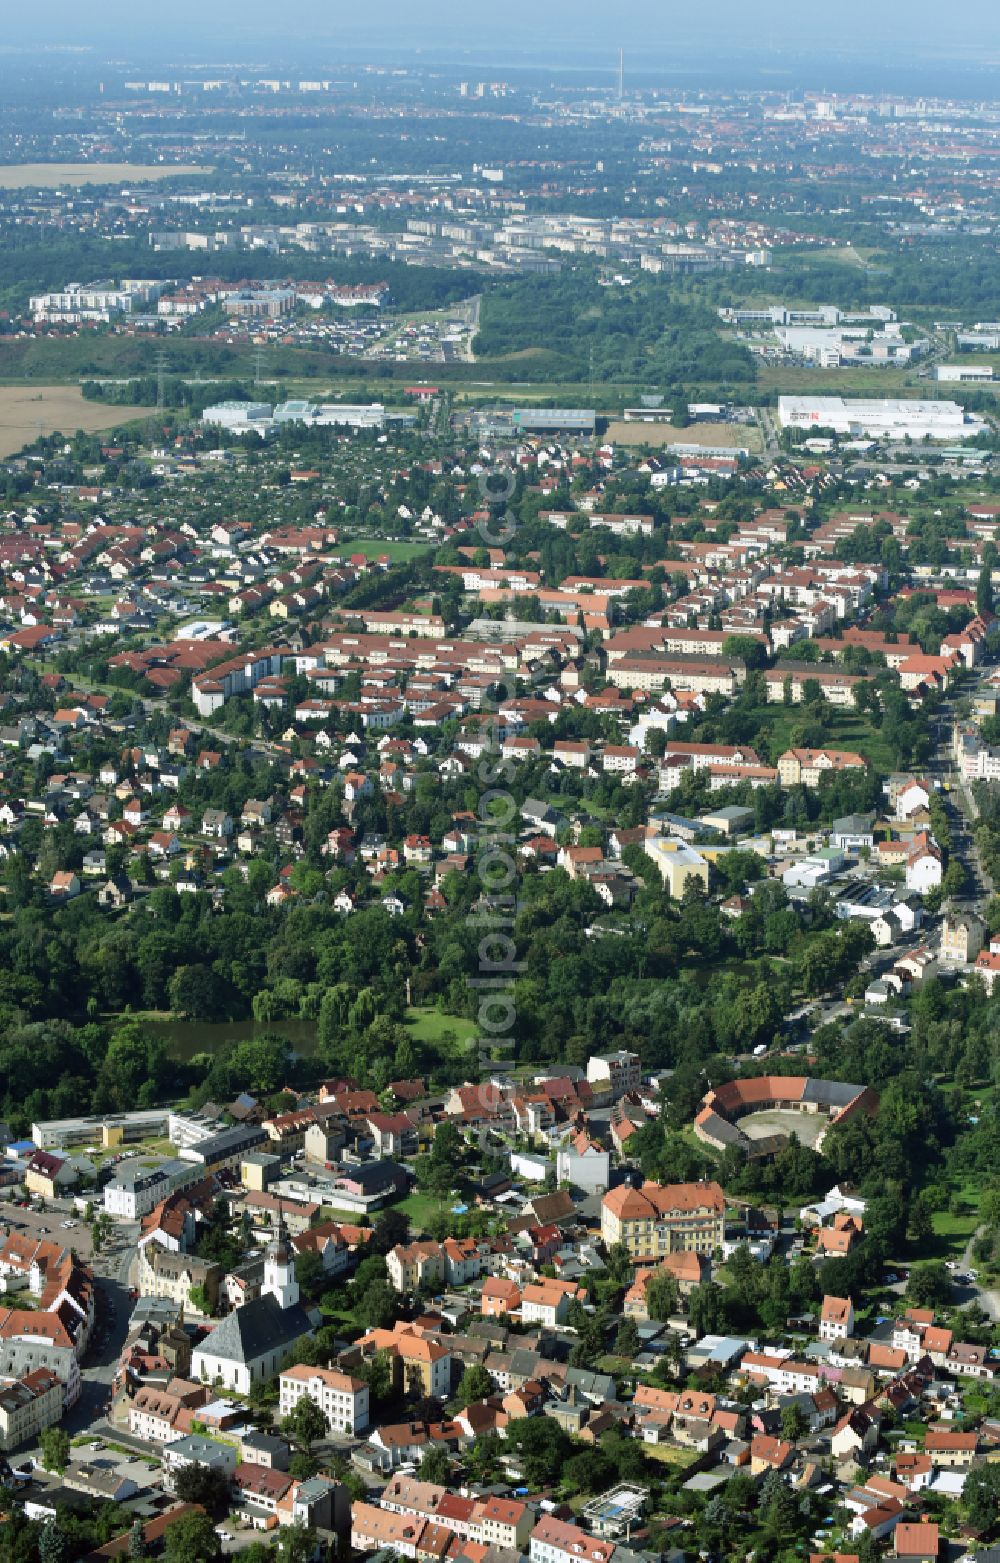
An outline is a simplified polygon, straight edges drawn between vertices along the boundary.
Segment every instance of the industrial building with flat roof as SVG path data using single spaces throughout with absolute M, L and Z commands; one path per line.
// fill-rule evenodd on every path
M 778 416 L 781 427 L 833 429 L 837 434 L 870 438 L 951 440 L 973 438 L 985 429 L 985 424 L 952 401 L 932 401 L 897 399 L 847 399 L 837 396 L 780 396 L 778 406 Z
M 594 409 L 515 408 L 511 416 L 514 427 L 524 432 L 550 433 L 559 432 L 593 435 L 595 431 L 596 415 Z

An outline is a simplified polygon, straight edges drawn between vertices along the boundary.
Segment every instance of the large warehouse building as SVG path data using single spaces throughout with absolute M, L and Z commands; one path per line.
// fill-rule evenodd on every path
M 880 439 L 925 439 L 951 441 L 971 438 L 983 431 L 986 426 L 955 402 L 896 399 L 845 399 L 840 397 L 781 396 L 778 402 L 778 416 L 782 426 L 808 429 L 829 428 L 839 434 Z

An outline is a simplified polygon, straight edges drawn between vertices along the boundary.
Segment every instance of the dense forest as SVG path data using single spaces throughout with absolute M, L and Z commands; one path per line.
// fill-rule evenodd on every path
M 993 320 L 1000 316 L 1000 282 L 997 277 L 996 250 L 993 239 L 968 236 L 942 237 L 923 243 L 889 237 L 874 231 L 864 242 L 878 244 L 878 251 L 866 265 L 851 264 L 818 250 L 777 253 L 773 268 L 764 278 L 751 272 L 737 272 L 709 284 L 708 292 L 722 304 L 759 295 L 804 303 L 836 303 L 843 309 L 857 309 L 886 302 L 902 315 L 911 310 L 952 312 L 970 324 L 976 319 Z
M 721 340 L 717 333 L 718 321 L 710 310 L 662 279 L 637 279 L 628 286 L 602 286 L 593 267 L 565 270 L 554 276 L 534 276 L 503 283 L 485 293 L 474 350 L 479 357 L 498 358 L 516 354 L 522 375 L 537 379 L 618 380 L 637 379 L 651 383 L 715 381 L 746 385 L 755 377 L 754 360 L 742 345 Z

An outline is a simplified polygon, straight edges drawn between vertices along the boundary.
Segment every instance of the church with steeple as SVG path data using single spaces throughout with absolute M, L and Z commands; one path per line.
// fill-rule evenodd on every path
M 265 1253 L 263 1281 L 259 1297 L 235 1309 L 216 1325 L 191 1356 L 191 1377 L 202 1382 L 246 1394 L 253 1384 L 276 1374 L 296 1343 L 313 1333 L 321 1318 L 319 1311 L 303 1308 L 294 1265 L 294 1256 L 279 1212 L 278 1228 Z
M 264 1276 L 260 1294 L 274 1296 L 284 1310 L 290 1308 L 299 1302 L 300 1294 L 294 1270 L 294 1260 L 282 1223 L 275 1237 L 265 1253 Z

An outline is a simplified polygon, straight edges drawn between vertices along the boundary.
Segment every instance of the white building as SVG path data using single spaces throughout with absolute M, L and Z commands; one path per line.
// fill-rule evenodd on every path
M 337 403 L 317 404 L 304 400 L 291 400 L 277 405 L 274 410 L 274 423 L 290 422 L 301 423 L 310 427 L 320 427 L 383 428 L 386 416 L 384 404 L 353 405 Z
M 242 433 L 252 430 L 262 434 L 272 427 L 272 410 L 270 404 L 259 402 L 229 400 L 206 407 L 202 412 L 201 421 L 203 425 L 223 428 L 233 432 Z
M 854 1311 L 851 1299 L 827 1295 L 823 1300 L 820 1317 L 819 1339 L 829 1342 L 845 1339 L 854 1334 Z
M 976 365 L 937 365 L 935 372 L 935 378 L 940 382 L 959 382 L 992 381 L 994 376 L 992 366 Z
M 298 1342 L 312 1333 L 318 1314 L 311 1314 L 300 1304 L 293 1257 L 282 1233 L 266 1252 L 261 1296 L 233 1310 L 210 1333 L 192 1354 L 191 1378 L 247 1394 L 252 1384 L 274 1375 Z
M 85 320 L 107 322 L 118 316 L 132 314 L 153 303 L 168 284 L 164 281 L 125 279 L 120 286 L 98 282 L 85 285 L 70 283 L 65 289 L 31 297 L 29 302 L 34 319 L 38 321 L 71 323 Z
M 197 1181 L 199 1173 L 197 1168 L 185 1162 L 176 1160 L 149 1167 L 136 1160 L 119 1166 L 114 1177 L 104 1188 L 104 1209 L 108 1215 L 127 1221 L 136 1221 L 148 1214 L 171 1192 Z
M 909 857 L 906 867 L 906 888 L 922 894 L 941 885 L 943 877 L 943 866 L 940 853 L 929 845 L 920 848 Z
M 587 1079 L 597 1094 L 609 1096 L 613 1100 L 617 1100 L 623 1095 L 638 1089 L 641 1083 L 641 1062 L 638 1054 L 625 1049 L 620 1049 L 614 1052 L 589 1057 L 587 1064 Z
M 529 1550 L 530 1563 L 610 1563 L 615 1544 L 594 1537 L 575 1525 L 546 1514 L 540 1518 L 530 1537 Z
M 521 1319 L 524 1324 L 534 1323 L 549 1329 L 554 1329 L 565 1322 L 576 1288 L 566 1283 L 543 1279 L 537 1282 L 529 1282 L 522 1288 Z
M 905 438 L 950 441 L 972 438 L 985 430 L 983 422 L 969 414 L 957 403 L 950 401 L 925 401 L 898 399 L 869 399 L 836 397 L 780 396 L 778 406 L 778 416 L 781 426 L 802 429 L 831 428 L 839 435 L 901 440 Z
M 580 1133 L 557 1151 L 557 1180 L 561 1183 L 568 1183 L 589 1193 L 605 1193 L 609 1185 L 610 1175 L 610 1153 L 591 1141 L 585 1133 Z
M 364 1381 L 342 1372 L 298 1364 L 279 1375 L 281 1416 L 287 1415 L 303 1397 L 308 1397 L 322 1410 L 332 1431 L 359 1435 L 369 1426 L 369 1387 Z

